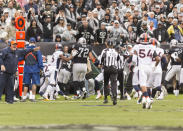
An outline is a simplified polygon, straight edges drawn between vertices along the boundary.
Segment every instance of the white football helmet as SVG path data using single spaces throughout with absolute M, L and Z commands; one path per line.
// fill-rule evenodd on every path
M 84 37 L 80 37 L 82 38 L 79 38 L 78 43 L 81 44 L 86 44 L 86 39 Z
M 149 34 L 145 33 L 141 34 L 140 37 L 139 42 L 142 43 L 148 43 L 150 39 L 151 38 Z
M 176 39 L 172 39 L 170 43 L 170 47 L 174 47 L 178 45 L 178 41 Z

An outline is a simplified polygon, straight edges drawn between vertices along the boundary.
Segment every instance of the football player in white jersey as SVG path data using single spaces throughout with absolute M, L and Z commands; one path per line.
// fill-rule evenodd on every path
M 139 76 L 139 81 L 142 92 L 143 92 L 142 99 L 143 108 L 145 108 L 150 109 L 153 102 L 149 97 L 149 95 L 147 91 L 148 83 L 149 85 L 148 80 L 149 79 L 151 72 L 152 74 L 152 69 L 156 67 L 157 66 L 159 62 L 159 58 L 155 52 L 155 46 L 154 46 L 150 44 L 149 43 L 150 36 L 148 34 L 144 33 L 140 35 L 140 44 L 134 46 L 133 50 L 134 52 L 134 56 L 135 54 L 138 58 Z M 154 67 L 153 68 L 152 59 L 154 57 L 155 57 L 156 63 Z
M 156 45 L 156 49 L 155 50 L 160 59 L 160 61 L 158 65 L 157 64 L 156 68 L 154 68 L 149 80 L 150 86 L 151 88 L 152 86 L 152 98 L 154 98 L 157 91 L 160 91 L 161 92 L 159 97 L 156 99 L 162 99 L 164 98 L 164 94 L 162 90 L 161 90 L 162 74 L 162 69 L 161 65 L 163 61 L 165 63 L 167 62 L 166 57 L 166 55 L 164 55 L 164 51 L 161 47 L 160 49 L 160 44 L 155 38 L 151 38 L 150 40 L 150 44 L 154 45 L 155 47 Z M 156 62 L 154 57 L 152 60 L 154 62 L 152 62 L 155 67 Z
M 48 95 L 50 96 L 50 100 L 54 100 L 54 91 L 56 90 L 57 92 L 60 91 L 59 87 L 57 85 L 57 76 L 56 78 L 57 74 L 56 65 L 57 65 L 57 61 L 60 55 L 61 55 L 64 53 L 60 50 L 62 49 L 62 45 L 60 44 L 56 44 L 56 48 L 55 51 L 52 56 L 52 60 L 50 64 L 49 62 L 48 71 L 49 69 L 49 80 L 48 78 L 49 84 L 46 90 L 46 91 L 43 96 L 46 100 L 48 99 Z
M 40 78 L 41 84 L 39 92 L 40 96 L 42 97 L 46 90 L 49 83 L 48 80 L 49 76 L 49 72 L 47 60 L 46 56 L 42 56 L 43 60 L 43 66 L 44 66 L 41 79 Z
M 126 61 L 131 64 L 131 71 L 133 71 L 133 73 L 132 82 L 133 88 L 132 93 L 134 89 L 135 90 L 135 94 L 134 97 L 138 97 L 137 104 L 140 104 L 142 94 L 141 89 L 139 85 L 140 85 L 139 80 L 139 70 L 138 63 L 138 59 L 137 55 L 134 55 L 130 56 L 128 60 Z
M 130 54 L 129 52 L 130 57 L 129 55 L 126 61 L 126 64 L 125 64 L 130 72 L 131 71 L 133 72 L 132 83 L 133 86 L 132 95 L 133 93 L 135 98 L 138 98 L 136 97 L 141 98 L 142 93 L 139 85 L 139 70 L 137 65 L 138 63 L 138 57 L 135 55 L 133 55 L 133 49 Z M 139 99 L 137 100 L 137 104 L 140 104 Z M 127 98 L 128 100 L 128 95 Z M 129 69 L 130 66 L 130 70 Z M 130 98 L 131 100 L 131 97 Z

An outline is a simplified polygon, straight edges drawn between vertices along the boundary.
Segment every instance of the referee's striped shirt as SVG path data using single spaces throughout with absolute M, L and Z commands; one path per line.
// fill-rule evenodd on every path
M 113 67 L 117 69 L 118 67 L 118 62 L 120 58 L 119 59 L 119 54 L 118 53 L 115 49 L 111 48 L 107 48 L 103 50 L 101 55 L 102 57 L 100 63 L 102 65 L 104 65 L 104 67 Z
M 121 54 L 119 54 L 118 67 L 117 65 L 118 69 L 119 70 L 120 70 L 124 68 L 124 56 Z

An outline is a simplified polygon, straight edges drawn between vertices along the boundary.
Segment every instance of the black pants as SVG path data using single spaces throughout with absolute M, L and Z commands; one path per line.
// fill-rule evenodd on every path
M 123 87 L 124 89 L 123 82 L 123 69 L 119 69 L 121 70 L 118 70 L 118 75 L 117 80 L 118 80 L 120 84 L 118 88 L 120 91 L 122 97 L 123 95 Z
M 15 79 L 14 74 L 2 73 L 1 71 L 0 78 L 0 99 L 2 95 L 5 88 L 5 96 L 6 94 L 5 98 L 5 101 L 8 102 L 13 102 L 14 90 L 14 83 Z
M 111 89 L 113 97 L 117 97 L 117 69 L 116 69 L 112 67 L 107 67 L 105 68 L 104 69 L 104 95 L 107 96 L 109 95 L 110 91 L 109 86 L 108 88 L 109 81 L 110 79 L 111 83 Z

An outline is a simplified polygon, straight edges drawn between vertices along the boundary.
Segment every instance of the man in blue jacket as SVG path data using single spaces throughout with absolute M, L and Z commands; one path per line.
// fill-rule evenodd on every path
M 28 87 L 32 87 L 32 94 L 30 94 L 30 98 L 29 96 L 30 101 L 35 102 L 36 89 L 37 85 L 40 85 L 40 71 L 44 70 L 43 69 L 43 66 L 42 55 L 40 51 L 32 51 L 34 52 L 30 52 L 26 55 L 25 55 L 24 59 L 25 59 L 24 71 L 24 75 L 23 79 L 24 87 L 23 99 L 22 102 L 25 102 L 26 100 L 27 93 L 28 89 Z M 35 42 L 36 44 L 36 39 L 33 37 L 31 37 L 29 43 L 29 45 L 25 48 L 30 49 L 34 49 L 36 47 Z
M 5 101 L 9 104 L 13 104 L 14 88 L 15 75 L 17 70 L 19 58 L 27 54 L 31 51 L 38 51 L 39 49 L 39 47 L 30 49 L 22 50 L 17 50 L 17 44 L 16 42 L 11 40 L 11 41 L 8 42 L 9 45 L 10 46 L 5 48 L 0 51 L 0 86 L 0 100 L 4 90 L 5 88 L 5 96 L 6 94 Z

